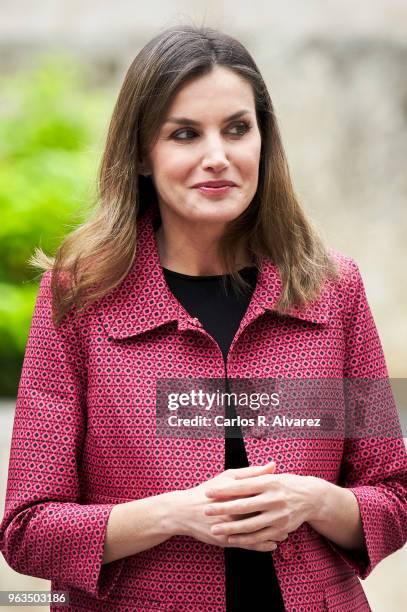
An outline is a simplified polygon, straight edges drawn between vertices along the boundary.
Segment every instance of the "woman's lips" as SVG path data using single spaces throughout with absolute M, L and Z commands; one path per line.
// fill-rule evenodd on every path
M 224 195 L 228 193 L 232 190 L 234 186 L 232 185 L 226 185 L 228 186 L 216 187 L 201 186 L 194 188 L 196 189 L 201 193 L 204 195 L 212 197 L 215 196 L 219 196 Z

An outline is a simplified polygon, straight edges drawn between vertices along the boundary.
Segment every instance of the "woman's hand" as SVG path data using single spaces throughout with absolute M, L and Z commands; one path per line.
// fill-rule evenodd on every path
M 228 545 L 265 551 L 275 549 L 270 543 L 278 542 L 287 538 L 289 533 L 295 530 L 303 523 L 313 516 L 319 497 L 312 478 L 288 473 L 276 474 L 265 473 L 248 478 L 233 481 L 229 479 L 218 482 L 211 487 L 205 489 L 205 494 L 213 502 L 204 507 L 204 513 L 208 516 L 219 519 L 218 523 L 212 524 L 211 533 L 222 538 L 222 542 Z M 227 521 L 223 521 L 224 516 L 228 517 Z M 230 520 L 233 515 L 236 520 Z
M 251 512 L 241 514 L 237 517 L 232 513 L 223 512 L 221 516 L 211 516 L 204 511 L 210 502 L 206 493 L 215 487 L 224 489 L 228 487 L 232 487 L 242 479 L 249 479 L 275 471 L 275 462 L 262 466 L 254 466 L 243 468 L 226 470 L 215 477 L 197 486 L 190 489 L 173 492 L 169 513 L 169 524 L 168 529 L 171 535 L 187 535 L 208 544 L 224 547 L 231 546 L 227 541 L 227 536 L 215 535 L 211 529 L 213 525 L 221 523 L 235 522 L 239 519 L 251 517 Z M 233 494 L 222 497 L 231 503 L 235 500 L 239 501 L 239 496 Z M 259 550 L 258 546 L 244 546 L 251 549 Z

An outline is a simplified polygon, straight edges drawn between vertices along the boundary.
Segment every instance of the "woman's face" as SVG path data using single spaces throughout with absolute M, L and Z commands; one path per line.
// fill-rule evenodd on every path
M 251 85 L 232 71 L 223 67 L 215 67 L 211 73 L 193 80 L 179 90 L 161 127 L 158 138 L 147 159 L 147 168 L 151 173 L 158 197 L 161 214 L 164 221 L 177 216 L 186 221 L 214 224 L 223 224 L 236 218 L 249 206 L 257 189 L 261 144 L 261 138 L 257 123 L 254 98 Z M 232 181 L 234 186 L 217 189 L 196 188 L 196 184 L 208 181 Z

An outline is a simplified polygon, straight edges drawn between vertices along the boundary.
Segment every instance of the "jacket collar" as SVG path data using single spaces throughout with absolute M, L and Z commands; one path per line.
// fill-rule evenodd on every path
M 104 328 L 109 337 L 116 339 L 122 339 L 133 336 L 172 322 L 177 322 L 179 330 L 196 328 L 196 323 L 174 296 L 166 283 L 160 260 L 155 238 L 156 223 L 159 218 L 158 208 L 154 207 L 147 210 L 137 221 L 137 248 L 135 261 L 132 268 L 124 280 L 105 297 L 106 309 L 102 318 Z M 277 267 L 267 258 L 261 258 L 260 272 L 254 293 L 246 315 L 251 319 L 269 310 L 273 311 L 283 285 Z M 316 323 L 326 323 L 329 317 L 330 295 L 330 287 L 327 283 L 317 301 L 302 310 L 295 308 L 286 316 Z
M 265 310 L 274 311 L 276 302 L 277 302 L 282 290 L 282 283 L 280 274 L 278 268 L 269 258 L 263 257 L 261 261 L 260 272 L 259 278 L 252 298 Z M 308 304 L 306 308 L 301 309 L 297 307 L 292 308 L 289 313 L 285 316 L 315 323 L 327 323 L 329 319 L 331 292 L 331 281 L 326 281 L 318 298 L 312 303 Z

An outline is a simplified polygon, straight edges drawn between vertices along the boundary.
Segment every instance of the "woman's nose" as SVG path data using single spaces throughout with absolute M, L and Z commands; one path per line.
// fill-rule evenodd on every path
M 229 163 L 225 149 L 224 144 L 217 139 L 209 143 L 204 154 L 202 162 L 202 166 L 204 169 L 211 168 L 215 170 L 220 170 L 228 166 Z

